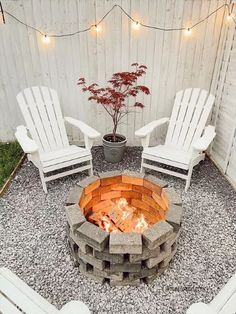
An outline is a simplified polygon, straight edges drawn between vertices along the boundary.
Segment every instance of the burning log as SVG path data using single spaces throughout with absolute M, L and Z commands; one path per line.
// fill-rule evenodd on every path
M 158 220 L 162 220 L 164 216 L 164 210 L 161 214 L 155 209 L 151 208 L 148 204 L 143 204 L 141 200 L 137 200 L 132 202 L 132 205 L 129 204 L 126 198 L 119 198 L 118 199 L 108 200 L 101 201 L 92 207 L 92 213 L 89 215 L 88 220 L 93 223 L 97 225 L 108 232 L 136 232 L 141 233 L 143 232 Z M 133 205 L 141 205 L 142 209 L 134 206 Z

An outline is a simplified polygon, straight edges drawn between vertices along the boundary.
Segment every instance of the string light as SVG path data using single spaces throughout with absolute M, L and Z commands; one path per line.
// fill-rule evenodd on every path
M 186 36 L 190 36 L 192 33 L 192 29 L 190 28 L 186 28 L 185 30 L 185 34 Z
M 184 27 L 174 28 L 167 28 L 149 25 L 138 22 L 122 8 L 122 6 L 115 4 L 97 23 L 90 26 L 84 29 L 78 30 L 74 32 L 70 33 L 58 34 L 45 35 L 41 30 L 33 26 L 27 24 L 19 19 L 14 15 L 2 9 L 1 1 L 0 4 L 0 9 L 3 19 L 3 23 L 5 23 L 4 13 L 19 23 L 27 27 L 28 28 L 33 30 L 44 36 L 44 43 L 48 44 L 50 42 L 49 37 L 53 38 L 57 38 L 73 36 L 81 33 L 90 31 L 91 29 L 95 27 L 97 32 L 101 31 L 100 25 L 105 18 L 116 8 L 119 8 L 122 12 L 125 15 L 133 22 L 133 26 L 138 30 L 141 26 L 145 28 L 157 30 L 166 32 L 179 31 L 184 31 L 186 35 L 190 35 L 193 29 L 205 21 L 217 12 L 223 8 L 228 8 L 229 15 L 236 25 L 236 20 L 232 14 L 233 7 L 232 0 L 230 0 L 230 3 L 225 3 L 220 6 L 213 11 L 204 18 L 200 20 L 194 24 L 189 26 L 188 28 Z
M 232 3 L 232 0 L 230 0 L 230 4 L 232 4 L 231 6 L 229 5 L 227 6 L 228 12 L 227 19 L 229 22 L 233 22 L 232 21 L 236 23 L 236 21 L 234 15 L 232 14 L 234 7 L 234 3 Z
M 132 24 L 132 28 L 136 30 L 139 30 L 140 28 L 140 23 L 137 21 L 133 21 Z
M 45 44 L 49 44 L 50 43 L 50 39 L 48 35 L 44 34 L 46 35 L 42 36 L 42 42 Z
M 234 15 L 231 13 L 229 13 L 227 17 L 227 20 L 231 22 L 233 19 L 234 21 Z
M 100 25 L 96 25 L 94 26 L 97 33 L 101 32 L 102 29 Z

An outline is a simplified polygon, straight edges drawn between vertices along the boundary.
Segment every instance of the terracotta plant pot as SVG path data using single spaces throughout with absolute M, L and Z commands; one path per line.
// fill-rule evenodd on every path
M 112 139 L 112 134 L 107 134 L 103 136 L 103 143 L 105 160 L 111 163 L 117 163 L 121 161 L 123 157 L 127 140 L 125 136 L 118 134 L 116 135 L 118 140 L 119 141 L 113 142 Z

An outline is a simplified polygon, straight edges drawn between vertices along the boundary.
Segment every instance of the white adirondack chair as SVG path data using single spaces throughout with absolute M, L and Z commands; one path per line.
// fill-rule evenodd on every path
M 208 147 L 215 136 L 215 128 L 212 126 L 205 127 L 214 102 L 215 97 L 207 92 L 206 90 L 201 90 L 198 88 L 188 88 L 188 89 L 177 92 L 172 112 L 171 118 L 163 118 L 151 122 L 135 132 L 135 135 L 141 138 L 143 149 L 142 157 L 141 172 L 146 168 L 165 173 L 185 179 L 186 183 L 185 192 L 189 188 L 193 167 L 206 157 L 205 156 L 204 152 Z M 164 145 L 160 145 L 153 147 L 149 147 L 150 135 L 155 128 L 169 121 L 169 125 Z M 188 175 L 173 171 L 154 165 L 150 164 L 144 160 L 157 162 L 163 164 L 172 166 L 186 170 L 188 170 Z
M 63 118 L 57 93 L 54 89 L 42 86 L 40 87 L 34 87 L 25 89 L 16 96 L 17 100 L 26 123 L 26 126 L 18 126 L 15 135 L 25 153 L 27 153 L 28 159 L 34 163 L 39 170 L 40 176 L 45 194 L 47 191 L 46 182 L 65 176 L 73 174 L 88 169 L 91 176 L 93 173 L 91 149 L 93 142 L 100 134 L 95 130 L 81 121 L 68 117 Z M 67 136 L 64 121 L 79 129 L 84 135 L 85 149 L 74 145 L 70 145 Z M 48 176 L 44 176 L 44 174 L 56 170 L 60 169 L 86 162 L 86 164 L 71 170 L 65 170 L 59 173 Z M 31 139 L 27 133 L 28 129 L 31 136 Z
M 234 274 L 224 287 L 223 287 L 214 299 L 208 304 L 203 303 L 201 302 L 192 304 L 188 310 L 187 310 L 186 314 L 235 314 L 236 312 L 236 274 Z
M 36 292 L 25 283 L 17 276 L 8 269 L 6 268 L 0 268 L 0 313 L 7 314 L 23 314 L 21 313 L 30 314 L 91 314 L 88 308 L 82 301 L 71 301 L 64 306 L 59 310 L 54 306 L 52 305 Z

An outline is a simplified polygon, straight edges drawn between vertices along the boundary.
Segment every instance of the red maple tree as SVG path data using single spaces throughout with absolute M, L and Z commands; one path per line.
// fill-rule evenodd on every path
M 77 84 L 82 86 L 82 92 L 88 92 L 92 95 L 87 100 L 94 100 L 97 104 L 101 104 L 103 107 L 111 117 L 113 122 L 112 141 L 118 141 L 117 132 L 117 128 L 120 122 L 125 116 L 131 112 L 131 107 L 126 100 L 130 97 L 136 97 L 139 93 L 150 94 L 150 91 L 148 87 L 141 85 L 137 85 L 138 78 L 146 74 L 147 67 L 143 65 L 139 65 L 138 63 L 134 63 L 131 65 L 136 70 L 128 72 L 122 72 L 114 73 L 111 78 L 108 82 L 108 86 L 102 88 L 98 86 L 98 84 L 94 83 L 87 86 L 85 78 L 80 78 Z M 135 107 L 144 108 L 143 104 L 135 101 L 133 105 Z

